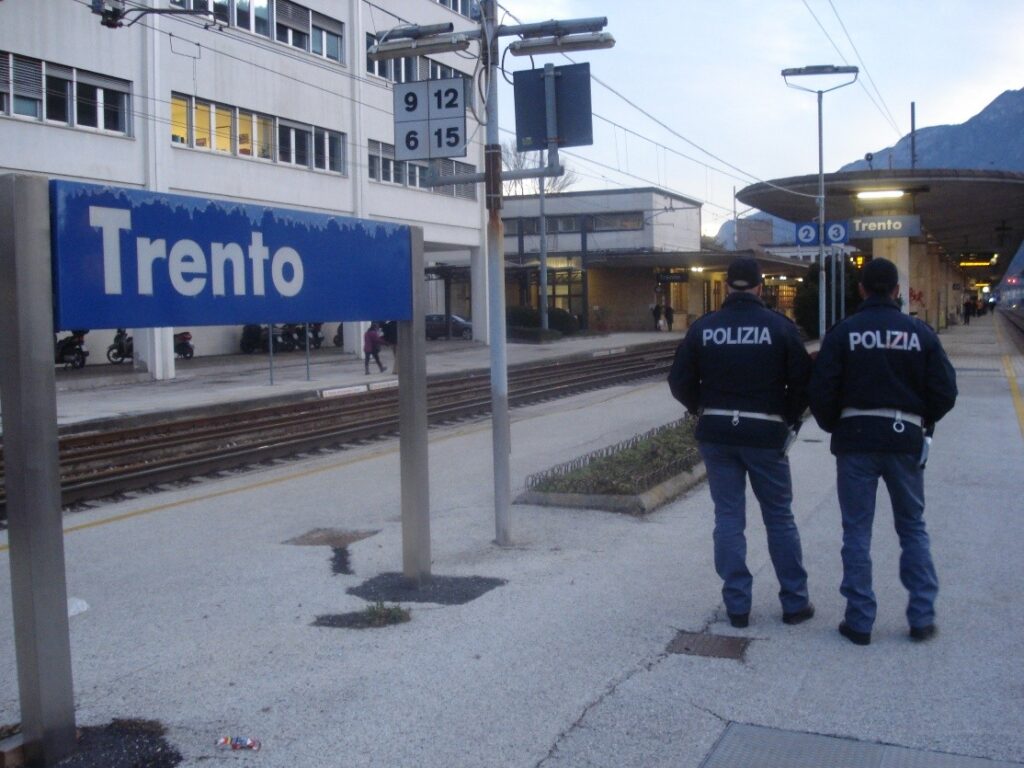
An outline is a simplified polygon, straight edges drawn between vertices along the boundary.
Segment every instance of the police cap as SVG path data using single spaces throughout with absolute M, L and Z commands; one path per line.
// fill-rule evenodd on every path
M 740 257 L 733 260 L 728 268 L 726 282 L 730 287 L 741 290 L 748 290 L 762 283 L 762 277 L 760 267 L 755 259 L 747 257 Z
M 898 271 L 893 262 L 883 258 L 873 258 L 863 269 L 860 282 L 868 293 L 886 295 L 891 293 L 896 287 L 899 281 Z

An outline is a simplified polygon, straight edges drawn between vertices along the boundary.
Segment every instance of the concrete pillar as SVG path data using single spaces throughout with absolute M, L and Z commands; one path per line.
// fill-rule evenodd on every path
M 148 372 L 152 380 L 163 380 L 175 378 L 175 360 L 172 328 L 146 328 L 135 330 L 133 338 L 134 368 L 138 370 Z
M 909 288 L 911 284 L 910 267 L 910 243 L 908 238 L 882 238 L 873 240 L 873 257 L 885 258 L 893 262 L 898 270 L 901 295 L 903 299 L 902 310 L 905 314 L 910 312 L 910 297 Z
M 471 280 L 471 308 L 474 339 L 489 343 L 489 335 L 488 288 L 486 254 L 485 249 L 473 246 L 470 250 Z
M 704 289 L 705 281 L 691 273 L 690 281 L 687 284 L 688 288 L 687 307 L 687 328 L 689 326 L 691 319 L 695 319 L 701 316 L 704 312 L 703 302 L 704 298 Z

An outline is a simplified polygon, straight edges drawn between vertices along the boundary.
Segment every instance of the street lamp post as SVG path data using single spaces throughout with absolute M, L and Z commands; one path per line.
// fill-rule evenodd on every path
M 825 279 L 825 194 L 823 160 L 823 94 L 849 85 L 856 81 L 860 69 L 855 66 L 816 65 L 807 67 L 783 69 L 781 74 L 789 87 L 817 94 L 818 132 L 819 186 L 817 201 L 818 205 L 819 285 L 819 339 L 823 339 L 825 332 L 826 298 Z M 852 79 L 830 88 L 824 89 L 808 88 L 788 82 L 791 76 L 854 75 Z
M 479 41 L 483 69 L 487 74 L 485 169 L 482 173 L 439 178 L 431 174 L 428 185 L 484 183 L 488 218 L 487 233 L 488 321 L 491 361 L 492 427 L 496 543 L 508 547 L 512 542 L 510 519 L 511 493 L 510 453 L 511 449 L 507 370 L 503 229 L 501 217 L 503 180 L 539 178 L 558 176 L 564 172 L 558 161 L 558 141 L 550 140 L 547 148 L 548 162 L 545 168 L 503 172 L 501 165 L 497 84 L 500 70 L 499 43 L 501 37 L 514 36 L 523 38 L 508 45 L 508 50 L 514 55 L 534 55 L 614 47 L 613 35 L 599 31 L 608 23 L 605 17 L 558 20 L 509 26 L 498 23 L 498 0 L 480 0 L 480 28 L 454 34 L 450 25 L 436 26 L 406 25 L 392 29 L 367 50 L 368 58 L 375 61 L 423 54 L 427 51 L 439 52 L 465 50 L 469 41 Z M 549 136 L 553 125 L 548 122 Z

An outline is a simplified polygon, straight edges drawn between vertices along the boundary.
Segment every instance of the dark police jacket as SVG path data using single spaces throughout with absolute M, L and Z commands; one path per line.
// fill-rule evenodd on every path
M 787 425 L 796 425 L 807 405 L 806 389 L 811 369 L 811 361 L 795 325 L 786 317 L 765 307 L 760 298 L 751 293 L 735 292 L 727 296 L 720 310 L 704 315 L 691 326 L 677 349 L 668 381 L 673 395 L 692 413 L 699 414 L 706 408 L 779 415 L 785 422 L 740 417 L 737 422 L 730 416 L 702 414 L 698 422 L 696 434 L 698 441 L 767 448 L 783 448 L 788 432 Z
M 877 452 L 920 453 L 924 434 L 931 434 L 935 423 L 953 408 L 957 394 L 955 372 L 934 331 L 924 322 L 902 313 L 896 303 L 886 298 L 868 297 L 853 315 L 836 325 L 827 333 L 816 360 L 809 392 L 812 413 L 820 426 L 832 434 L 831 449 L 834 454 L 856 452 Z M 869 416 L 841 417 L 843 408 L 897 410 L 923 417 L 924 430 L 905 421 L 902 431 L 896 430 L 892 419 Z

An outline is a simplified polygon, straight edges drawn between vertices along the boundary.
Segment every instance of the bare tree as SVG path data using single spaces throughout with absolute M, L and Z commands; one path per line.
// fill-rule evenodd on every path
M 540 154 L 533 152 L 518 152 L 515 141 L 511 139 L 502 143 L 502 158 L 503 168 L 507 170 L 526 170 L 538 168 Z M 539 193 L 541 179 L 537 178 L 508 180 L 503 182 L 503 195 L 523 195 Z M 578 177 L 576 173 L 567 167 L 563 176 L 545 178 L 545 193 L 557 193 L 566 190 L 578 181 Z

